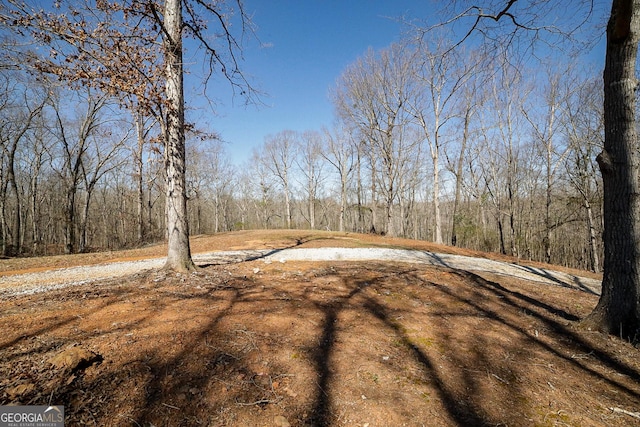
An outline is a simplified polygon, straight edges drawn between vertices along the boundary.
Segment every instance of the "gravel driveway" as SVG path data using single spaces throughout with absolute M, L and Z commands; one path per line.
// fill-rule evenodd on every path
M 194 255 L 194 260 L 197 265 L 221 264 L 261 259 L 266 263 L 296 261 L 389 261 L 413 263 L 443 267 L 474 272 L 486 272 L 519 278 L 540 283 L 574 288 L 594 294 L 600 294 L 600 281 L 546 269 L 524 266 L 480 258 L 412 250 L 376 248 L 300 248 L 296 249 L 213 252 Z M 104 279 L 121 277 L 149 270 L 161 268 L 166 258 L 154 258 L 137 261 L 108 263 L 104 264 L 51 270 L 43 272 L 4 276 L 0 277 L 0 298 L 44 292 Z

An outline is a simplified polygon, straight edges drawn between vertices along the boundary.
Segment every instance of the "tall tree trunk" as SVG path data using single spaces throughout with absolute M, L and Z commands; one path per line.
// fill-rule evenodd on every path
M 7 223 L 7 182 L 5 178 L 0 181 L 0 221 L 2 236 L 2 255 L 9 255 L 8 250 L 7 240 L 9 239 L 9 227 Z M 4 178 L 4 174 L 2 169 L 4 169 L 4 164 L 0 159 L 0 177 Z
M 44 104 L 44 100 L 41 105 L 30 111 L 28 116 L 20 124 L 20 129 L 11 139 L 8 146 L 3 147 L 6 155 L 7 166 L 7 180 L 8 188 L 13 194 L 15 205 L 12 221 L 12 238 L 10 246 L 2 251 L 4 252 L 9 251 L 11 255 L 19 255 L 22 251 L 23 238 L 22 221 L 23 208 L 20 193 L 17 182 L 15 171 L 16 154 L 19 143 L 30 127 L 34 119 L 42 110 Z M 2 190 L 5 204 L 8 195 L 7 186 Z M 6 239 L 6 235 L 2 237 Z
M 464 159 L 469 132 L 469 126 L 472 110 L 471 104 L 466 109 L 465 113 L 463 133 L 459 155 L 457 160 L 455 176 L 456 180 L 453 213 L 452 229 L 451 242 L 452 246 L 456 246 L 458 239 L 457 232 L 458 234 L 458 226 L 461 220 L 459 212 L 462 184 L 462 178 Z
M 341 173 L 341 187 L 340 206 L 339 229 L 340 233 L 345 231 L 345 220 L 347 205 L 347 177 L 345 173 Z
M 598 255 L 596 229 L 595 231 L 592 209 L 591 205 L 586 197 L 584 201 L 585 208 L 587 212 L 587 216 L 589 235 L 589 245 L 591 254 L 590 261 L 590 267 L 591 271 L 595 272 L 599 272 L 600 268 L 599 257 Z
M 359 232 L 364 232 L 364 219 L 363 204 L 362 200 L 363 196 L 362 173 L 361 166 L 362 168 L 362 159 L 361 148 L 362 144 L 359 143 L 357 153 L 357 163 L 356 167 L 357 175 L 357 229 L 355 229 Z
M 308 203 L 309 217 L 310 228 L 312 229 L 312 230 L 316 228 L 315 219 L 315 190 L 314 190 L 310 188 Z
M 285 211 L 286 219 L 286 227 L 287 229 L 291 229 L 292 225 L 292 218 L 291 199 L 289 189 L 288 179 L 286 175 L 285 174 L 284 183 L 285 207 L 286 213 Z
M 604 76 L 604 113 L 605 135 L 604 149 L 597 157 L 603 180 L 604 198 L 603 212 L 604 216 L 604 270 L 601 297 L 595 309 L 585 321 L 588 326 L 632 340 L 640 339 L 640 187 L 639 179 L 640 155 L 638 151 L 635 114 L 638 83 L 635 66 L 640 35 L 640 0 L 614 0 L 610 19 L 607 28 L 607 43 Z
M 77 186 L 74 184 L 68 187 L 66 191 L 66 201 L 64 209 L 64 228 L 65 246 L 64 250 L 65 254 L 73 254 L 75 251 L 75 210 Z
M 433 197 L 434 219 L 434 242 L 438 245 L 443 243 L 441 228 L 441 217 L 439 193 L 440 192 L 439 185 L 439 136 L 436 130 L 435 140 L 433 145 L 431 148 L 431 153 L 433 164 Z M 436 129 L 438 125 L 438 120 L 436 120 Z
M 15 160 L 15 147 L 10 154 L 8 165 L 8 186 L 13 195 L 15 206 L 13 212 L 12 223 L 11 244 L 8 250 L 12 256 L 20 255 L 21 251 L 21 229 L 22 203 L 16 180 L 14 165 Z
M 504 235 L 503 224 L 502 219 L 502 215 L 499 211 L 498 214 L 497 222 L 499 234 L 500 254 L 506 255 L 506 249 Z
M 142 114 L 138 111 L 136 115 L 137 146 L 135 162 L 136 166 L 137 203 L 137 240 L 140 245 L 144 240 L 144 187 L 143 183 L 144 165 L 143 157 L 144 151 L 144 126 Z
M 399 201 L 399 211 L 400 209 L 399 218 L 400 229 L 399 233 L 400 237 L 406 237 L 407 233 L 407 217 L 408 219 L 407 210 L 407 203 L 404 196 L 400 194 Z
M 418 212 L 418 208 L 415 195 L 416 188 L 414 187 L 412 190 L 412 196 L 411 211 L 413 226 L 413 239 L 417 241 L 420 237 L 419 217 Z
M 199 234 L 198 235 L 202 233 L 202 205 L 201 200 L 199 194 L 198 194 L 195 201 L 196 205 L 196 234 Z M 216 226 L 217 226 L 219 215 L 218 210 L 218 206 L 216 203 L 215 212 L 215 218 Z
M 385 211 L 386 235 L 392 237 L 396 236 L 395 224 L 393 219 L 394 215 L 394 211 L 393 200 L 389 197 L 387 200 Z
M 552 201 L 551 186 L 552 182 L 551 171 L 550 163 L 548 161 L 547 166 L 547 180 L 546 191 L 545 214 L 545 235 L 543 238 L 543 244 L 545 255 L 545 263 L 551 263 L 551 230 L 552 226 L 551 221 L 551 210 L 550 210 Z
M 31 208 L 31 226 L 33 238 L 32 245 L 32 251 L 34 256 L 39 255 L 40 249 L 40 229 L 39 225 L 40 221 L 40 216 L 38 198 L 38 180 L 40 165 L 40 158 L 37 158 L 38 166 L 31 177 L 30 182 Z
M 187 214 L 187 205 L 185 161 L 184 106 L 183 77 L 182 26 L 182 0 L 165 0 L 164 21 L 166 31 L 164 42 L 167 105 L 166 120 L 165 151 L 166 191 L 166 208 L 168 250 L 165 268 L 178 271 L 187 271 L 195 269 L 190 250 Z
M 80 233 L 79 239 L 78 252 L 83 253 L 87 251 L 87 227 L 89 216 L 90 203 L 91 195 L 91 191 L 87 191 L 86 197 L 84 203 L 82 207 L 82 211 L 80 221 Z
M 371 164 L 371 224 L 369 230 L 370 233 L 376 233 L 377 213 L 377 201 L 376 174 L 375 159 L 371 158 L 370 160 Z
M 542 245 L 544 249 L 544 258 L 546 263 L 549 264 L 551 263 L 551 177 L 547 171 L 547 185 L 546 194 L 547 196 L 545 204 L 544 225 L 544 236 L 542 239 Z
M 509 166 L 509 175 L 507 179 L 507 187 L 509 210 L 509 231 L 510 237 L 511 251 L 510 255 L 519 258 L 520 255 L 518 250 L 516 230 L 515 227 L 516 203 L 515 199 L 513 179 L 514 179 L 515 173 L 512 166 Z M 510 149 L 509 161 L 511 165 L 515 162 L 511 153 L 511 147 Z
M 97 179 L 84 184 L 86 185 L 86 195 L 84 203 L 80 220 L 80 233 L 78 250 L 81 254 L 87 251 L 87 228 L 91 203 L 93 192 L 97 183 Z
M 215 212 L 214 219 L 215 217 L 214 232 L 216 233 L 220 232 L 220 222 L 219 218 L 220 216 L 220 197 L 218 191 L 216 191 L 214 202 L 215 208 L 214 206 Z
M 388 185 L 386 189 L 386 196 L 385 219 L 385 226 L 386 234 L 391 237 L 396 237 L 396 233 L 394 221 L 394 194 L 395 190 L 392 175 L 388 168 L 387 172 L 389 179 Z
M 478 214 L 479 220 L 481 224 L 481 236 L 478 237 L 477 242 L 477 249 L 482 250 L 486 250 L 487 246 L 485 242 L 487 241 L 487 228 L 488 230 L 487 221 L 487 215 L 485 206 L 485 202 L 481 200 L 479 204 Z
M 153 230 L 153 205 L 156 203 L 152 201 L 152 189 L 153 191 L 152 185 L 148 184 L 147 186 L 146 205 L 147 208 L 146 213 L 146 226 L 147 234 L 151 236 L 151 230 Z

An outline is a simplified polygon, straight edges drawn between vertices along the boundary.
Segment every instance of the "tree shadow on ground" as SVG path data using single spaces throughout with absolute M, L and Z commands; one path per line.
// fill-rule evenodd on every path
M 321 338 L 314 360 L 319 381 L 310 425 L 327 426 L 335 422 L 335 409 L 332 405 L 332 381 L 335 376 L 332 360 L 336 351 L 333 344 L 337 339 L 339 311 L 356 308 L 375 317 L 404 349 L 404 354 L 423 369 L 423 381 L 433 386 L 446 412 L 449 422 L 461 426 L 500 425 L 509 412 L 532 412 L 523 403 L 529 399 L 526 382 L 527 368 L 501 363 L 494 355 L 502 353 L 508 357 L 534 351 L 565 362 L 597 382 L 605 382 L 618 393 L 623 393 L 634 399 L 640 397 L 637 387 L 629 387 L 629 381 L 638 382 L 640 375 L 637 369 L 617 360 L 605 350 L 594 346 L 584 339 L 568 325 L 579 320 L 578 316 L 516 290 L 512 290 L 473 273 L 451 270 L 451 275 L 459 277 L 464 286 L 451 286 L 446 283 L 436 283 L 406 271 L 399 272 L 394 276 L 397 282 L 431 289 L 448 300 L 444 310 L 431 313 L 430 318 L 472 317 L 477 320 L 477 328 L 468 348 L 448 327 L 433 328 L 431 332 L 439 346 L 438 351 L 429 351 L 430 341 L 426 346 L 408 332 L 408 327 L 398 320 L 411 314 L 386 304 L 378 291 L 386 286 L 384 281 L 373 280 L 366 283 L 359 279 L 347 281 L 352 290 L 346 297 L 336 299 L 331 304 L 317 305 L 324 313 Z M 539 336 L 537 330 L 530 331 L 513 318 L 523 313 L 532 316 L 553 335 L 554 344 Z M 485 403 L 484 394 L 493 391 L 487 385 L 487 377 L 503 389 L 495 393 L 510 403 L 497 411 L 490 407 L 494 402 Z M 508 331 L 512 337 L 503 344 L 482 330 L 496 328 Z M 443 359 L 447 360 L 453 370 L 442 370 Z M 619 381 L 616 376 L 625 376 L 625 381 Z M 575 355 L 589 355 L 589 360 Z M 375 292 L 361 293 L 366 288 Z M 550 381 L 546 381 L 550 388 L 554 388 Z M 450 374 L 457 369 L 459 374 Z
M 64 404 L 70 425 L 190 426 L 195 425 L 273 425 L 273 416 L 284 415 L 292 426 L 375 425 L 444 425 L 469 426 L 533 424 L 563 415 L 550 402 L 561 397 L 558 392 L 585 393 L 584 399 L 601 399 L 603 407 L 614 402 L 640 403 L 638 368 L 622 361 L 600 341 L 592 342 L 572 326 L 580 317 L 568 308 L 536 295 L 534 289 L 496 282 L 475 273 L 441 268 L 383 263 L 329 263 L 295 268 L 289 265 L 260 265 L 265 271 L 251 275 L 257 264 L 238 265 L 228 271 L 222 266 L 203 268 L 197 275 L 149 274 L 126 285 L 104 287 L 103 295 L 91 296 L 88 287 L 57 295 L 73 308 L 82 297 L 95 312 L 49 320 L 10 340 L 0 349 L 1 368 L 28 366 L 43 390 L 22 396 L 24 404 Z M 64 336 L 65 345 L 76 341 L 105 352 L 103 364 L 52 382 L 41 362 L 43 354 L 50 353 L 51 347 L 32 345 L 33 360 L 24 351 L 7 360 L 3 357 L 16 345 L 47 334 Z M 589 389 L 605 390 L 603 395 L 589 396 Z M 586 404 L 574 402 L 576 411 Z
M 200 258 L 197 263 L 198 267 L 203 269 L 219 265 L 225 265 L 233 263 L 237 263 L 255 261 L 269 257 L 288 249 L 292 249 L 298 247 L 311 240 L 321 240 L 318 238 L 312 238 L 312 236 L 303 236 L 295 238 L 295 243 L 285 246 L 268 250 L 247 250 L 237 251 L 237 254 L 231 254 L 225 253 L 218 257 L 215 253 L 209 254 L 203 261 L 201 256 L 196 255 L 194 258 Z
M 400 326 L 392 320 L 386 308 L 374 299 L 370 298 L 364 303 L 364 308 L 385 324 L 385 326 L 394 332 L 413 359 L 425 369 L 426 377 L 433 382 L 446 410 L 454 423 L 461 426 L 475 426 L 496 425 L 491 423 L 487 416 L 471 404 L 471 398 L 479 392 L 473 381 L 468 381 L 465 394 L 461 396 L 448 385 L 447 379 L 440 375 L 436 365 L 436 361 L 412 342 Z
M 600 293 L 596 291 L 589 286 L 578 276 L 567 273 L 565 273 L 570 279 L 573 285 L 570 285 L 553 274 L 552 272 L 548 270 L 530 266 L 517 264 L 512 264 L 516 267 L 540 277 L 544 279 L 548 280 L 557 285 L 563 287 L 571 288 L 575 287 L 585 292 L 595 295 L 600 295 Z
M 571 323 L 561 323 L 558 318 L 573 321 L 580 321 L 579 317 L 568 313 L 520 292 L 508 289 L 497 282 L 485 279 L 478 274 L 466 271 L 459 271 L 458 274 L 470 278 L 473 282 L 502 299 L 509 305 L 517 310 L 526 311 L 532 316 L 539 320 L 556 334 L 570 340 L 573 353 L 588 354 L 607 368 L 615 372 L 623 375 L 635 381 L 640 383 L 640 371 L 617 360 L 605 351 L 594 346 L 577 333 L 575 328 L 570 327 Z M 526 331 L 519 331 L 523 334 L 526 334 L 539 345 L 543 346 L 546 350 L 560 357 L 608 383 L 612 386 L 639 397 L 638 392 L 630 389 L 609 376 L 605 376 L 595 370 L 579 359 L 563 353 L 556 348 L 543 343 Z M 517 328 L 517 326 L 505 320 L 505 325 L 511 328 Z M 466 303 L 473 304 L 470 300 Z
M 346 295 L 339 295 L 327 302 L 320 302 L 311 300 L 316 309 L 324 314 L 320 326 L 321 334 L 318 340 L 318 344 L 315 349 L 311 349 L 310 353 L 313 360 L 317 378 L 317 388 L 310 417 L 306 420 L 309 425 L 322 426 L 330 425 L 333 418 L 331 404 L 331 383 L 333 379 L 333 371 L 331 364 L 333 353 L 335 348 L 334 344 L 336 340 L 339 312 L 349 304 L 351 299 L 370 284 L 365 281 L 355 280 L 347 283 L 349 291 Z

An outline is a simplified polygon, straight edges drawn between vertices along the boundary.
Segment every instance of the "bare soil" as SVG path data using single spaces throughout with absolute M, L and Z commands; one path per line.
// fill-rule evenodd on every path
M 203 266 L 193 275 L 153 271 L 32 295 L 0 299 L 0 404 L 65 405 L 66 425 L 131 426 L 625 426 L 640 425 L 640 352 L 633 344 L 581 328 L 579 322 L 597 304 L 597 296 L 574 289 L 531 282 L 500 275 L 396 262 L 265 262 L 259 259 L 247 262 Z M 426 243 L 366 235 L 294 231 L 256 231 L 194 237 L 193 253 L 227 250 L 299 247 L 397 247 L 488 257 L 495 257 Z M 61 257 L 1 260 L 0 269 L 4 275 L 80 265 L 164 256 L 162 245 L 129 251 Z M 571 271 L 582 276 L 598 277 L 588 273 Z

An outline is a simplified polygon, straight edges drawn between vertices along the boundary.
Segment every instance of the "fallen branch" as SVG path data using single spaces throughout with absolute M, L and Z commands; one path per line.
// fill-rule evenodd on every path
M 490 374 L 501 382 L 505 384 L 509 384 L 509 382 L 501 378 L 498 375 L 494 374 Z
M 240 402 L 236 400 L 236 404 L 240 406 L 251 406 L 263 404 L 269 404 L 277 402 L 275 400 L 265 399 L 261 399 L 253 402 L 249 402 L 245 403 L 246 402 Z
M 169 404 L 164 403 L 160 403 L 164 406 L 175 410 L 180 410 L 180 408 Z
M 635 418 L 640 419 L 640 412 L 631 412 L 620 408 L 614 407 L 613 407 L 609 409 L 616 413 L 621 413 Z

